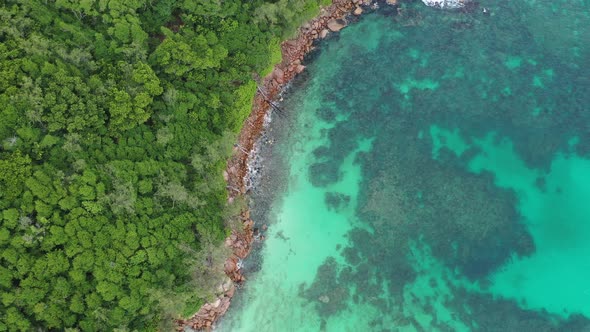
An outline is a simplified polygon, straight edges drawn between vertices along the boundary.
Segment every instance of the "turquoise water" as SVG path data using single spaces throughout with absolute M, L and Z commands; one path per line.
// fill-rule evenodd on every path
M 483 1 L 471 12 L 443 12 L 415 3 L 403 5 L 400 13 L 383 10 L 367 15 L 320 45 L 320 50 L 311 56 L 306 72 L 297 79 L 283 101 L 283 113 L 275 115 L 262 146 L 263 174 L 252 194 L 252 211 L 258 227 L 268 224 L 265 239 L 244 265 L 249 279 L 236 296 L 229 312 L 217 328 L 225 331 L 590 331 L 590 111 L 590 2 L 575 0 L 547 2 L 531 1 Z M 492 14 L 482 14 L 482 5 Z

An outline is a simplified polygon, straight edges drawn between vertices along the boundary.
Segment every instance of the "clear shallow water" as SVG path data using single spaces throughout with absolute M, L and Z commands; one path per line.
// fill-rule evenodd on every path
M 265 168 L 263 178 L 253 194 L 253 214 L 259 225 L 270 225 L 260 249 L 246 262 L 249 279 L 218 328 L 222 331 L 579 331 L 590 330 L 590 112 L 590 72 L 590 18 L 587 1 L 557 1 L 542 6 L 538 1 L 484 1 L 493 15 L 436 11 L 418 4 L 404 6 L 402 14 L 391 16 L 384 12 L 367 15 L 323 45 L 284 101 L 284 114 L 274 118 L 264 150 Z

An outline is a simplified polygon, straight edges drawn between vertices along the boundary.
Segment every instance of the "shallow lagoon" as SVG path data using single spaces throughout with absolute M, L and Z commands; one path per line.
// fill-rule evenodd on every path
M 400 14 L 372 13 L 321 44 L 320 51 L 313 55 L 306 71 L 295 81 L 283 103 L 283 115 L 275 115 L 262 149 L 265 167 L 262 178 L 252 194 L 253 214 L 259 227 L 268 223 L 266 238 L 245 264 L 249 279 L 218 328 L 222 331 L 576 331 L 590 329 L 590 112 L 590 72 L 590 13 L 585 0 L 541 4 L 537 1 L 483 1 L 473 13 L 439 11 L 416 3 L 403 6 Z M 489 9 L 491 15 L 482 14 L 481 5 Z

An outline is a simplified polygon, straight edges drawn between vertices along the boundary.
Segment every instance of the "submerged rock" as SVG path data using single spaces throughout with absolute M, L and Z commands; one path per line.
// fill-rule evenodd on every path
M 422 0 L 423 3 L 428 6 L 444 9 L 452 9 L 463 8 L 465 5 L 469 0 Z

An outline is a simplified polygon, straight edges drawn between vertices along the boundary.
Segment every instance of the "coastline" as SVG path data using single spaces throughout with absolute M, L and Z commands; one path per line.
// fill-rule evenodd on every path
M 347 26 L 347 16 L 352 15 L 358 16 L 375 3 L 374 0 L 333 0 L 331 5 L 320 9 L 319 15 L 302 25 L 298 30 L 297 36 L 281 43 L 282 61 L 274 66 L 273 71 L 261 80 L 253 100 L 251 113 L 245 121 L 238 137 L 233 156 L 228 161 L 224 176 L 227 183 L 229 202 L 233 201 L 236 197 L 246 195 L 249 189 L 250 162 L 253 154 L 256 150 L 256 144 L 264 132 L 267 116 L 277 107 L 274 101 L 278 99 L 281 93 L 295 76 L 306 69 L 302 62 L 305 56 L 314 49 L 313 43 L 317 40 L 326 38 L 330 33 L 336 33 Z M 254 221 L 250 217 L 250 212 L 247 207 L 240 215 L 243 230 L 232 229 L 231 234 L 225 241 L 225 246 L 231 249 L 232 255 L 225 261 L 224 270 L 227 277 L 225 282 L 219 286 L 217 298 L 213 301 L 205 304 L 190 318 L 177 321 L 177 331 L 184 331 L 188 328 L 196 330 L 210 330 L 214 328 L 215 322 L 225 314 L 229 307 L 237 286 L 247 280 L 241 271 L 241 262 L 250 253 L 255 237 Z M 397 4 L 397 0 L 386 0 L 387 4 L 392 5 Z

